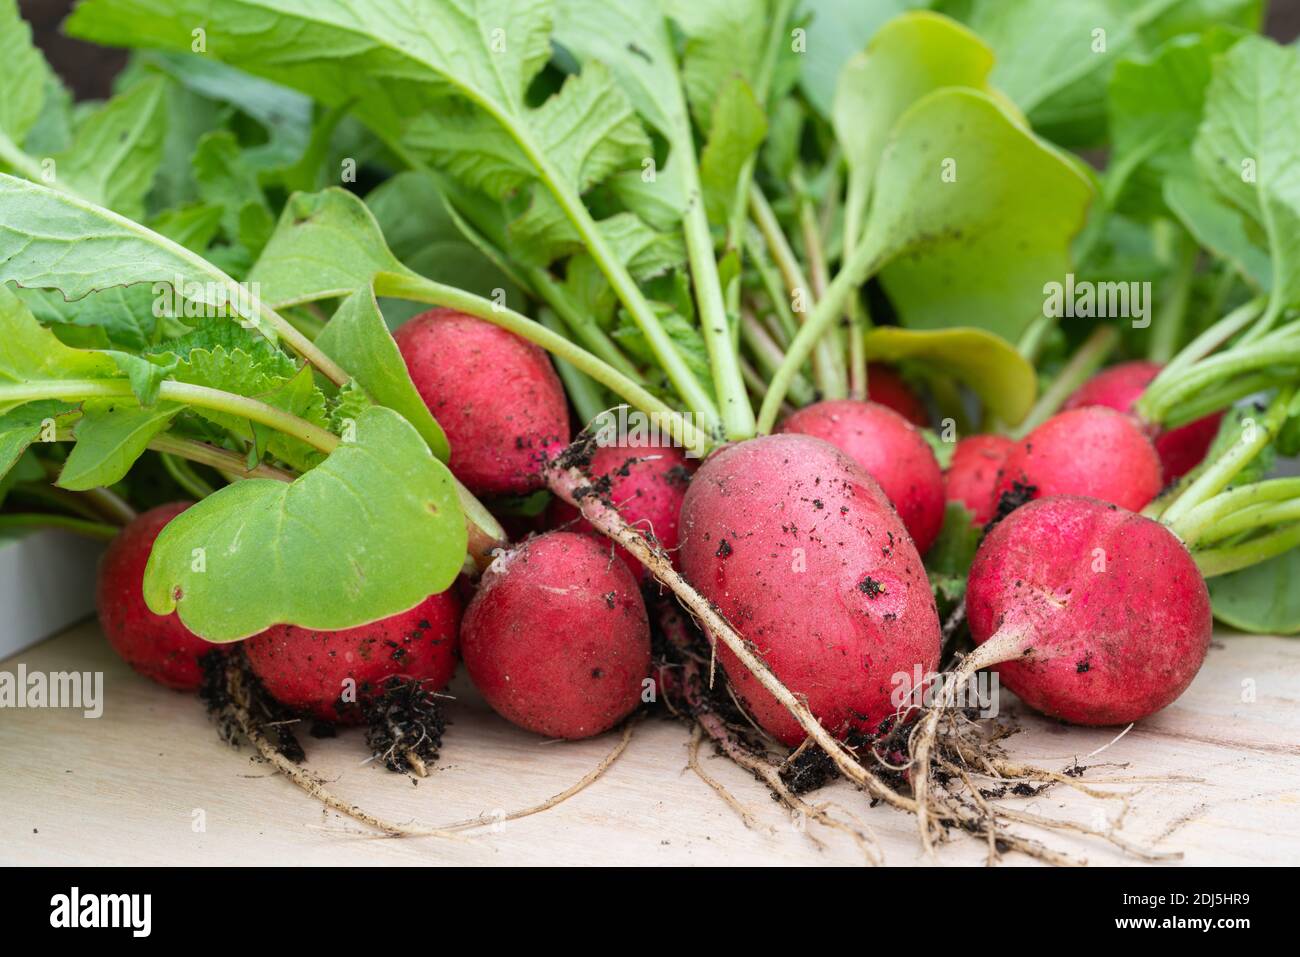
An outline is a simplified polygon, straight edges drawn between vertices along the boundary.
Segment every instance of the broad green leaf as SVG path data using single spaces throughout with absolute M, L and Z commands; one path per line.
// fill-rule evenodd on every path
M 151 230 L 202 256 L 220 231 L 224 210 L 220 205 L 200 203 L 193 203 L 165 210 L 149 223 Z
M 166 429 L 183 407 L 174 403 L 160 403 L 149 409 L 107 400 L 84 402 L 82 418 L 74 428 L 76 442 L 61 472 L 57 483 L 60 487 L 75 491 L 110 486 L 123 479 L 154 437 Z
M 108 288 L 70 302 L 58 290 L 16 289 L 17 293 L 39 321 L 47 325 L 66 325 L 103 329 L 109 345 L 128 350 L 142 350 L 151 342 L 158 321 L 153 313 L 156 297 L 149 285 L 139 284 L 133 286 Z
M 0 286 L 0 364 L 0 414 L 24 403 L 4 399 L 3 388 L 6 384 L 18 385 L 42 381 L 61 381 L 94 378 L 117 377 L 118 369 L 109 357 L 100 353 L 70 348 L 62 344 L 53 333 L 39 324 L 24 303 L 8 288 Z
M 1294 585 L 1300 577 L 1300 550 L 1293 550 L 1259 564 L 1230 574 L 1211 578 L 1208 583 L 1214 614 L 1220 620 L 1234 627 L 1257 634 L 1276 635 L 1300 635 L 1300 591 Z
M 139 224 L 77 197 L 0 173 L 0 283 L 12 281 L 27 288 L 59 289 L 67 300 L 77 301 L 96 291 L 144 283 L 173 285 L 178 278 L 184 283 L 184 294 L 209 311 L 219 311 L 243 300 L 242 291 L 230 277 L 194 253 Z
M 736 198 L 736 184 L 744 166 L 758 150 L 766 134 L 767 124 L 764 112 L 747 83 L 738 76 L 721 87 L 711 113 L 711 125 L 708 138 L 700 157 L 700 175 L 706 207 L 711 221 L 725 223 L 729 221 Z
M 849 166 L 851 180 L 850 199 L 856 208 L 845 211 L 860 223 L 866 216 L 867 194 L 891 131 L 904 112 L 921 97 L 942 87 L 965 86 L 991 93 L 986 80 L 993 66 L 993 52 L 975 35 L 952 19 L 927 12 L 916 12 L 900 16 L 883 25 L 863 51 L 849 60 L 842 70 L 836 89 L 832 115 L 836 136 Z
M 21 148 L 27 135 L 37 121 L 46 98 L 46 85 L 51 73 L 42 55 L 32 42 L 31 29 L 18 10 L 16 0 L 0 0 L 0 91 L 0 139 L 6 139 L 12 147 Z M 0 147 L 0 162 L 4 162 L 4 149 Z
M 806 30 L 806 51 L 801 55 L 804 65 L 800 84 L 809 101 L 822 116 L 830 118 L 834 99 L 842 70 L 851 57 L 861 52 L 867 43 L 886 22 L 906 12 L 931 7 L 930 0 L 804 0 L 802 8 L 810 17 Z
M 252 259 L 256 259 L 269 238 L 276 223 L 260 186 L 255 169 L 248 163 L 235 135 L 225 130 L 205 134 L 198 142 L 192 160 L 194 178 L 201 200 L 222 208 L 222 227 L 228 239 L 244 247 Z
M 1273 283 L 1273 265 L 1267 250 L 1261 247 L 1247 230 L 1247 225 L 1242 216 L 1221 197 L 1214 194 L 1203 182 L 1185 177 L 1175 177 L 1166 181 L 1163 188 L 1164 203 L 1199 243 L 1230 262 L 1258 289 L 1268 293 Z
M 723 102 L 727 87 L 739 79 L 752 85 L 761 68 L 769 29 L 774 12 L 768 0 L 660 0 L 665 14 L 679 27 L 686 37 L 681 66 L 682 81 L 689 105 L 699 127 L 704 130 L 713 130 L 717 121 L 713 117 L 716 107 Z
M 1044 308 L 1044 284 L 1061 280 L 1070 267 L 1070 241 L 1083 225 L 1092 195 L 1091 184 L 1068 158 L 1031 134 L 993 98 L 968 88 L 947 88 L 922 97 L 896 124 L 873 187 L 874 201 L 861 249 L 877 251 L 884 268 L 880 278 L 905 326 L 927 330 L 972 325 L 1014 341 Z
M 400 353 L 380 313 L 371 286 L 358 290 L 343 301 L 316 341 L 320 348 L 350 371 L 356 381 L 376 403 L 392 408 L 413 425 L 439 460 L 447 461 L 450 451 L 445 434 L 416 390 Z
M 138 84 L 107 102 L 78 125 L 71 145 L 65 152 L 53 158 L 58 183 L 83 198 L 133 219 L 140 219 L 144 213 L 144 198 L 149 191 L 163 156 L 166 85 L 160 77 Z
M 26 404 L 0 415 L 0 480 L 14 469 L 19 459 L 32 444 L 43 439 L 53 440 L 59 428 L 72 420 L 76 414 L 75 406 L 52 400 L 42 400 Z
M 1110 128 L 1113 150 L 1108 169 L 1107 192 L 1124 208 L 1149 216 L 1164 214 L 1163 184 L 1173 177 L 1189 177 L 1195 174 L 1190 150 L 1204 111 L 1206 89 L 1210 81 L 1213 58 L 1236 42 L 1239 36 L 1222 30 L 1203 35 L 1178 37 L 1166 44 L 1149 60 L 1122 59 L 1115 67 L 1108 90 Z
M 981 329 L 960 328 L 926 331 L 889 327 L 876 327 L 865 334 L 865 348 L 868 359 L 892 364 L 903 361 L 920 363 L 965 384 L 980 397 L 986 408 L 999 419 L 1011 424 L 1019 423 L 1033 406 L 1037 393 L 1037 375 L 1032 365 L 1005 340 Z
M 149 607 L 157 614 L 177 612 L 186 626 L 209 641 L 228 642 L 250 637 L 279 622 L 315 629 L 338 630 L 391 616 L 450 586 L 463 565 L 467 540 L 465 524 L 451 476 L 412 427 L 394 411 L 374 406 L 357 419 L 355 441 L 342 444 L 319 466 L 291 483 L 255 478 L 227 486 L 180 515 L 165 528 L 155 544 L 145 573 L 144 594 Z
M 1300 51 L 1255 36 L 1241 40 L 1218 61 L 1206 100 L 1205 117 L 1193 147 L 1197 169 L 1208 184 L 1247 219 L 1248 230 L 1264 237 L 1272 260 L 1271 293 L 1276 307 L 1300 303 Z
M 360 199 L 345 190 L 335 187 L 313 194 L 294 194 L 286 205 L 276 229 L 248 278 L 260 287 L 262 297 L 275 308 L 323 299 L 349 296 L 358 289 L 371 287 L 378 272 L 404 273 L 406 269 L 389 250 L 372 213 Z

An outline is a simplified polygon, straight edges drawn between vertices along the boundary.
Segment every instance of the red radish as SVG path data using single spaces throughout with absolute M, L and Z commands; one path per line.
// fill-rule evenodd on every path
M 1156 362 L 1134 361 L 1116 365 L 1097 374 L 1081 386 L 1064 404 L 1063 409 L 1068 410 L 1090 406 L 1102 406 L 1126 413 L 1130 412 L 1147 387 L 1164 367 Z M 1203 460 L 1218 432 L 1223 413 L 1219 412 L 1171 430 L 1156 432 L 1154 444 L 1161 460 L 1165 482 L 1174 482 L 1197 466 Z
M 603 733 L 637 708 L 652 666 L 648 617 L 635 578 L 622 562 L 612 561 L 607 547 L 589 535 L 555 531 L 528 540 L 494 559 L 466 613 L 461 632 L 463 655 L 470 678 L 491 706 L 511 723 L 549 737 L 579 739 Z
M 650 532 L 670 557 L 675 554 L 679 540 L 678 527 L 681 506 L 694 466 L 682 450 L 674 447 L 641 445 L 621 445 L 599 447 L 589 463 L 589 471 L 594 480 L 609 480 L 609 497 L 626 522 L 643 533 Z M 598 534 L 576 509 L 557 497 L 552 506 L 553 525 L 562 525 L 565 530 Z M 643 565 L 619 546 L 616 550 L 638 578 L 644 580 L 650 575 Z
M 867 394 L 868 400 L 890 408 L 918 427 L 927 428 L 930 423 L 929 413 L 925 405 L 897 372 L 891 367 L 871 362 L 868 367 Z
M 943 476 L 935 456 L 919 430 L 897 413 L 876 403 L 850 400 L 832 400 L 814 404 L 792 414 L 780 427 L 780 432 L 804 434 L 825 440 L 845 453 L 875 479 L 896 509 L 920 553 L 925 554 L 937 537 L 943 522 L 945 503 Z
M 198 658 L 222 647 L 208 642 L 194 634 L 182 624 L 177 614 L 159 616 L 150 611 L 145 602 L 142 589 L 145 568 L 155 540 L 170 520 L 188 508 L 193 502 L 177 502 L 154 508 L 139 515 L 113 539 L 101 560 L 98 572 L 96 600 L 101 626 L 111 646 L 137 672 L 167 687 L 187 691 L 198 690 L 203 680 Z
M 962 438 L 957 444 L 945 476 L 946 499 L 951 502 L 960 502 L 972 512 L 975 521 L 980 524 L 988 523 L 996 513 L 997 501 L 995 494 L 1001 469 L 1015 443 L 1010 439 L 1000 435 L 982 434 Z
M 783 434 L 762 437 L 723 448 L 705 461 L 693 479 L 683 506 L 681 563 L 685 577 L 722 612 L 792 693 L 805 697 L 810 710 L 829 731 L 841 736 L 857 728 L 871 732 L 897 709 L 891 698 L 897 675 L 934 671 L 941 646 L 937 611 L 923 564 L 899 517 L 868 473 L 829 443 L 806 435 Z M 796 719 L 758 682 L 725 645 L 718 644 L 719 659 L 750 714 L 766 730 L 787 745 L 797 745 L 806 735 Z
M 456 668 L 456 645 L 462 605 L 454 590 L 430 596 L 412 609 L 376 622 L 337 631 L 316 631 L 292 625 L 277 625 L 243 643 L 251 668 L 273 698 L 290 707 L 322 719 L 347 724 L 357 724 L 365 720 L 360 705 L 380 690 L 387 679 L 395 676 L 418 680 L 432 691 L 446 686 Z
M 523 494 L 543 487 L 539 469 L 547 448 L 564 448 L 570 437 L 569 415 L 563 386 L 542 349 L 494 325 L 453 310 L 438 308 L 415 317 L 396 330 L 395 338 L 417 390 L 447 435 L 451 448 L 450 469 L 473 493 L 487 495 Z
M 1130 417 L 1102 407 L 1091 406 L 1057 414 L 1046 421 L 1011 449 L 1003 466 L 996 493 L 997 499 L 1021 485 L 1033 498 L 1067 495 L 1089 496 L 1134 511 L 1144 508 L 1162 489 L 1160 461 L 1152 444 Z
M 1002 682 L 1033 708 L 1049 715 L 1083 725 L 1122 724 L 1143 719 L 1170 704 L 1188 687 L 1204 660 L 1211 636 L 1212 618 L 1207 587 L 1187 549 L 1165 526 L 1120 508 L 1089 498 L 1064 496 L 1039 500 L 1014 511 L 990 532 L 978 551 L 970 573 L 966 602 L 971 634 L 979 646 L 962 666 L 997 664 Z

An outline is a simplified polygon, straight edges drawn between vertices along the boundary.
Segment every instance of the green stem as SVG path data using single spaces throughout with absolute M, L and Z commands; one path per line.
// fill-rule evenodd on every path
M 1183 373 L 1173 382 L 1157 389 L 1154 396 L 1150 394 L 1151 386 L 1138 404 L 1139 412 L 1149 422 L 1162 423 L 1164 415 L 1177 405 L 1221 383 L 1273 366 L 1293 366 L 1300 363 L 1300 339 L 1285 342 L 1264 342 L 1235 347 L 1229 351 L 1204 359 Z
M 555 362 L 556 370 L 565 385 L 565 390 L 577 413 L 582 422 L 589 424 L 598 418 L 605 409 L 606 404 L 597 383 L 563 359 L 557 358 Z M 563 324 L 550 310 L 544 309 L 539 313 L 539 321 L 550 330 L 561 335 L 564 330 Z
M 1054 415 L 1069 397 L 1102 366 L 1119 341 L 1121 335 L 1114 324 L 1101 324 L 1091 333 L 1044 392 L 1017 431 L 1017 436 L 1022 437 Z
M 1195 508 L 1219 493 L 1266 447 L 1272 442 L 1276 434 L 1288 417 L 1289 409 L 1295 391 L 1294 387 L 1283 390 L 1273 401 L 1264 415 L 1263 421 L 1258 423 L 1217 460 L 1209 465 L 1164 511 L 1161 518 L 1166 525 L 1177 527 L 1180 520 Z
M 777 370 L 783 358 L 783 353 L 780 347 L 762 326 L 750 310 L 742 309 L 740 331 L 743 340 L 756 360 L 763 374 L 769 377 Z M 812 401 L 812 388 L 802 376 L 796 376 L 791 385 L 790 392 L 796 403 L 802 405 Z M 766 391 L 766 381 L 760 394 Z
M 866 335 L 872 324 L 866 305 L 862 302 L 861 297 L 853 297 L 849 304 L 849 397 L 859 401 L 865 401 L 869 394 L 868 363 L 866 351 Z
M 150 440 L 148 448 L 165 456 L 183 459 L 213 468 L 225 475 L 232 475 L 239 479 L 264 478 L 287 482 L 293 482 L 295 475 L 264 463 L 260 463 L 250 470 L 247 465 L 247 457 L 238 453 L 203 442 L 183 438 L 167 433 L 163 433 Z
M 545 269 L 527 269 L 528 281 L 541 299 L 550 306 L 568 329 L 594 355 L 634 382 L 645 384 L 641 374 L 627 357 L 600 327 L 578 307 L 569 294 Z
M 1295 380 L 1294 375 L 1281 373 L 1275 374 L 1267 372 L 1247 375 L 1221 383 L 1175 406 L 1161 418 L 1163 429 L 1171 430 L 1210 415 L 1226 410 L 1242 398 L 1271 390 Z
M 340 443 L 338 437 L 312 423 L 257 400 L 207 387 L 164 380 L 160 385 L 159 399 L 222 412 L 261 424 L 297 438 L 328 454 Z M 0 403 L 36 401 L 42 399 L 59 399 L 73 402 L 91 398 L 118 398 L 137 401 L 130 383 L 126 380 L 107 379 L 99 380 L 80 380 L 42 381 L 12 384 L 0 384 Z
M 758 238 L 751 232 L 747 232 L 746 245 L 753 265 L 759 276 L 760 282 L 784 334 L 787 343 L 796 336 L 798 326 L 792 311 L 779 273 L 772 263 Z
M 885 256 L 883 243 L 870 238 L 858 246 L 828 287 L 826 296 L 818 303 L 792 343 L 780 368 L 774 376 L 759 415 L 758 429 L 761 435 L 771 431 L 794 374 L 807 359 L 830 325 L 840 318 L 849 299 L 870 276 L 883 264 Z
M 67 516 L 41 513 L 0 513 L 0 531 L 36 529 L 57 529 L 67 531 L 99 541 L 108 541 L 116 537 L 121 528 L 110 524 Z
M 477 317 L 507 330 L 563 359 L 625 400 L 637 410 L 665 418 L 675 440 L 701 453 L 710 445 L 710 438 L 680 413 L 646 390 L 565 337 L 552 331 L 534 320 L 475 295 L 410 273 L 385 273 L 376 275 L 375 286 L 377 295 L 404 299 L 452 308 Z
M 1057 325 L 1058 317 L 1049 315 L 1040 315 L 1033 320 L 1022 335 L 1017 344 L 1017 349 L 1026 360 L 1032 364 L 1036 364 L 1038 356 L 1051 333 Z
M 1216 541 L 1220 536 L 1216 533 L 1222 522 L 1235 513 L 1252 510 L 1262 506 L 1272 506 L 1278 502 L 1300 497 L 1300 478 L 1279 478 L 1252 483 L 1243 487 L 1229 490 L 1214 496 L 1183 515 L 1171 529 L 1191 548 L 1209 539 L 1207 535 L 1212 535 Z
M 1151 361 L 1163 364 L 1168 363 L 1175 354 L 1188 311 L 1191 289 L 1200 249 L 1186 234 L 1181 232 L 1177 239 L 1177 262 L 1176 269 L 1169 282 L 1169 288 L 1165 293 L 1163 305 L 1155 319 L 1148 355 Z
M 1194 553 L 1193 557 L 1202 575 L 1207 578 L 1215 577 L 1244 569 L 1278 556 L 1300 545 L 1300 522 L 1243 543 Z
M 185 460 L 169 453 L 161 453 L 160 458 L 167 472 L 180 487 L 197 500 L 201 500 L 214 493 L 215 489 L 201 478 L 189 465 Z
M 806 192 L 802 175 L 796 171 L 794 181 L 801 237 L 815 301 L 824 298 L 829 281 L 828 268 L 821 237 L 821 231 L 814 204 Z M 828 366 L 826 379 L 821 385 L 822 397 L 826 399 L 842 399 L 848 395 L 848 371 L 838 325 L 831 325 L 825 333 L 826 342 L 818 344 L 816 355 L 822 354 L 823 348 Z

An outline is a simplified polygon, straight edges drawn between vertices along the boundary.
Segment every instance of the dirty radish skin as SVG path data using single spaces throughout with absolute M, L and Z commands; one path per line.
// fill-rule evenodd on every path
M 875 363 L 868 365 L 867 397 L 870 401 L 887 407 L 897 412 L 913 424 L 923 428 L 930 424 L 929 414 L 925 405 L 893 368 Z
M 628 524 L 644 534 L 649 531 L 671 558 L 675 557 L 679 541 L 679 521 L 681 508 L 695 464 L 680 448 L 633 444 L 599 447 L 592 457 L 588 470 L 594 481 L 609 480 L 608 497 Z M 573 506 L 556 497 L 552 506 L 552 524 L 565 530 L 599 535 Z M 634 557 L 620 546 L 616 551 L 640 581 L 651 577 L 649 571 Z
M 170 520 L 190 506 L 191 502 L 178 502 L 157 507 L 143 513 L 124 528 L 111 543 L 101 559 L 98 571 L 96 600 L 101 626 L 111 646 L 137 672 L 172 689 L 196 691 L 202 683 L 201 656 L 221 648 L 200 638 L 183 625 L 176 613 L 165 616 L 156 615 L 146 605 L 142 591 L 144 572 L 155 540 Z
M 345 724 L 357 724 L 365 720 L 361 705 L 379 691 L 390 676 L 418 680 L 429 690 L 440 690 L 450 681 L 457 664 L 456 652 L 462 604 L 453 590 L 429 597 L 410 610 L 373 623 L 336 631 L 319 631 L 291 625 L 277 625 L 243 643 L 250 666 L 267 691 L 284 705 L 325 720 Z
M 806 699 L 810 712 L 832 733 L 841 737 L 855 728 L 870 731 L 897 710 L 892 697 L 898 673 L 910 675 L 918 664 L 925 674 L 936 668 L 940 647 L 939 623 L 932 593 L 918 553 L 899 518 L 873 479 L 847 456 L 822 440 L 804 435 L 782 434 L 762 437 L 726 447 L 706 460 L 694 477 L 683 506 L 681 563 L 685 577 L 717 607 L 791 692 Z M 725 645 L 718 643 L 718 658 L 747 710 L 762 727 L 786 745 L 798 745 L 806 735 L 796 719 L 752 675 Z
M 1205 659 L 1213 627 L 1208 590 L 1189 552 L 1165 526 L 1133 513 L 1090 498 L 1063 496 L 1035 501 L 1014 511 L 990 532 L 978 551 L 970 573 L 966 601 L 970 629 L 978 648 L 964 660 L 958 676 L 996 664 L 1002 683 L 1037 711 L 1079 725 L 1116 725 L 1141 720 L 1169 705 L 1188 687 Z
M 538 347 L 480 319 L 447 309 L 436 309 L 415 317 L 399 328 L 394 336 L 416 389 L 445 432 L 451 447 L 450 469 L 472 493 L 484 495 L 520 495 L 542 488 L 540 469 L 546 450 L 564 448 L 570 435 L 567 401 L 560 381 L 545 353 Z
M 937 538 L 943 521 L 945 506 L 944 482 L 941 469 L 927 442 L 917 429 L 896 412 L 876 403 L 851 400 L 832 400 L 817 403 L 795 412 L 782 423 L 779 431 L 812 436 L 826 441 L 846 454 L 874 478 L 896 509 L 920 553 L 924 554 Z
M 1160 461 L 1151 442 L 1130 417 L 1106 408 L 1092 406 L 1055 414 L 1010 450 L 998 481 L 995 502 L 1018 485 L 1033 489 L 1033 499 L 1060 495 L 1088 496 L 1135 512 L 1143 508 L 1159 493 L 1163 485 Z
M 962 504 L 970 510 L 976 523 L 985 524 L 991 520 L 996 512 L 997 500 L 996 492 L 1002 467 L 1015 443 L 1010 439 L 1000 435 L 980 434 L 961 439 L 956 445 L 949 466 L 944 475 L 947 501 Z
M 1164 366 L 1154 362 L 1134 361 L 1117 365 L 1102 371 L 1086 382 L 1064 404 L 1063 409 L 1068 410 L 1090 406 L 1102 406 L 1129 414 L 1148 386 L 1159 374 Z M 1174 482 L 1196 467 L 1205 457 L 1218 432 L 1223 413 L 1216 413 L 1171 430 L 1156 432 L 1153 441 L 1161 461 L 1165 482 Z
M 467 610 L 462 628 L 462 654 L 471 680 L 494 709 L 512 723 L 547 737 L 577 739 L 603 733 L 637 708 L 651 669 L 651 641 L 646 610 L 635 578 L 623 562 L 611 559 L 609 546 L 586 534 L 555 531 L 527 540 L 493 560 Z

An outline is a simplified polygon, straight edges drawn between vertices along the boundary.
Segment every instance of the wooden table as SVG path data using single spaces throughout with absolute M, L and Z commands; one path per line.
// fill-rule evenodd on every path
M 864 856 L 847 837 L 812 824 L 802 831 L 756 782 L 725 760 L 707 757 L 704 765 L 759 822 L 752 828 L 686 765 L 688 731 L 677 722 L 641 721 L 624 756 L 593 786 L 546 813 L 470 832 L 461 840 L 378 837 L 315 802 L 267 767 L 220 743 L 199 702 L 139 679 L 111 653 L 94 623 L 85 623 L 0 665 L 12 673 L 21 659 L 30 670 L 103 670 L 106 702 L 102 718 L 91 720 L 72 710 L 0 710 L 0 864 L 749 864 L 859 864 Z M 1160 849 L 1183 851 L 1187 864 L 1300 864 L 1300 640 L 1220 635 L 1192 688 L 1168 710 L 1135 728 L 1090 762 L 1127 763 L 1127 769 L 1096 773 L 1191 776 L 1199 782 L 1157 783 L 1113 789 L 1130 793 L 1123 833 Z M 359 731 L 322 741 L 302 735 L 311 763 L 337 793 L 388 819 L 434 825 L 531 806 L 577 782 L 614 746 L 616 734 L 578 743 L 548 742 L 507 725 L 460 684 L 442 759 L 429 777 L 418 782 L 364 764 Z M 1059 768 L 1109 743 L 1117 731 L 1070 728 L 1030 716 L 1009 744 L 1015 755 Z M 912 819 L 890 809 L 871 807 L 843 782 L 815 795 L 846 808 L 867 823 L 888 864 L 922 863 Z M 1059 787 L 1019 803 L 1023 809 L 1098 824 L 1097 813 L 1119 815 L 1123 801 L 1098 802 Z M 1053 845 L 1098 863 L 1127 861 L 1104 843 L 1053 835 Z M 983 864 L 984 847 L 960 837 L 938 849 L 937 864 Z

